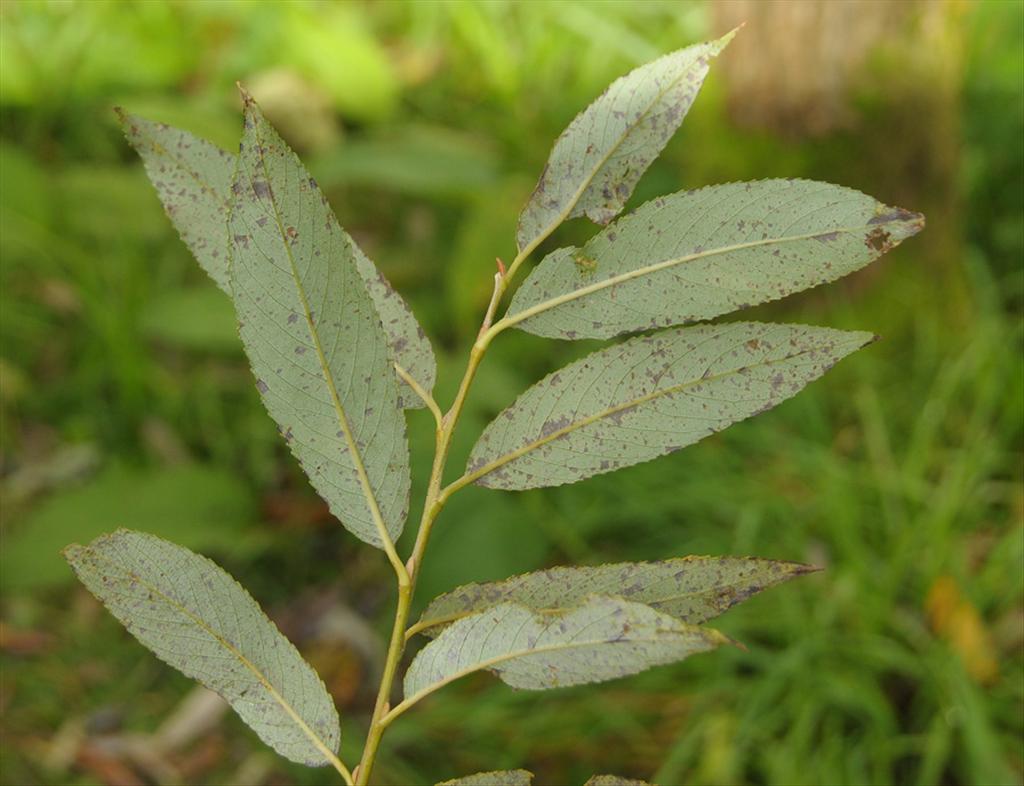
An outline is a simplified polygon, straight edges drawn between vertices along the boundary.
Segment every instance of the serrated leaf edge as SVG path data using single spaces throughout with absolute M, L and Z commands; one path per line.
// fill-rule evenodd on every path
M 324 756 L 328 764 L 338 761 L 336 752 L 331 750 L 275 688 L 260 670 L 239 650 L 230 642 L 221 636 L 199 617 L 134 571 L 127 570 L 110 560 L 106 560 L 92 547 L 96 542 L 125 534 L 144 534 L 148 537 L 168 543 L 165 539 L 124 528 L 120 528 L 109 535 L 102 536 L 89 545 L 71 544 L 63 549 L 61 553 L 77 573 L 72 557 L 76 553 L 88 551 L 97 562 L 105 561 L 119 572 L 132 578 L 149 591 L 154 593 L 213 638 L 255 676 L 275 701 L 288 715 L 310 741 Z M 226 573 L 221 567 L 208 558 L 195 552 L 190 552 L 198 559 L 205 562 L 217 570 Z M 228 574 L 238 589 L 251 597 L 248 592 L 236 579 Z M 287 639 L 267 616 L 269 621 L 283 638 Z M 104 600 L 90 590 L 93 595 L 106 607 Z M 155 651 L 149 650 L 155 657 L 166 663 Z M 297 656 L 301 657 L 294 645 L 289 641 Z M 321 677 L 320 682 L 326 693 L 326 688 Z
M 292 278 L 296 288 L 321 370 L 321 374 L 327 385 L 342 433 L 368 507 L 384 549 L 391 559 L 394 550 L 394 540 L 389 531 L 365 467 L 361 454 L 324 353 L 318 330 L 312 317 L 308 300 L 281 217 L 275 192 L 271 190 L 270 199 L 282 244 L 286 252 Z M 256 151 L 267 182 L 271 181 L 265 158 L 263 140 L 260 134 L 260 125 L 253 117 L 253 113 L 258 113 L 261 120 L 262 114 L 251 95 L 240 87 L 247 123 L 252 123 L 252 129 L 257 142 Z M 241 174 L 242 165 L 240 155 L 237 160 L 235 183 Z M 391 561 L 401 563 L 396 554 Z M 229 265 L 233 266 L 233 253 L 229 259 Z M 380 317 L 374 309 L 379 322 Z
M 474 469 L 467 468 L 466 473 L 448 488 L 460 487 L 469 483 L 477 483 L 488 474 L 532 451 L 586 426 L 648 402 L 700 385 L 739 374 L 743 370 L 786 363 L 805 354 L 816 351 L 814 347 L 779 359 L 754 363 L 743 367 L 685 382 L 668 388 L 658 389 L 637 398 L 632 398 L 555 430 Z M 878 340 L 879 335 L 857 331 L 834 331 L 851 336 L 859 334 L 864 337 L 862 343 L 853 350 L 860 349 Z M 514 408 L 521 398 L 560 372 L 556 370 L 527 390 L 508 409 Z M 748 325 L 777 325 L 780 323 L 767 323 L 749 322 Z M 598 350 L 590 355 L 594 355 L 606 350 Z
M 669 82 L 625 131 L 620 137 L 596 163 L 562 210 L 536 236 L 524 246 L 519 247 L 520 256 L 524 256 L 534 249 L 556 228 L 570 216 L 582 197 L 606 163 L 627 139 L 636 127 L 662 99 L 665 95 L 681 81 L 687 72 L 683 72 L 676 79 Z M 663 55 L 661 59 L 670 57 L 694 47 L 709 46 L 708 57 L 716 57 L 729 44 L 741 25 L 720 38 L 688 46 Z M 573 124 L 591 108 L 593 102 L 579 113 L 556 140 L 552 147 L 552 154 L 560 141 L 569 133 Z M 532 203 L 544 180 L 543 172 L 528 200 L 527 205 Z M 526 211 L 524 207 L 517 225 L 517 241 L 521 234 L 523 217 Z M 627 78 L 632 71 L 619 78 Z M 636 68 L 643 68 L 651 63 L 647 63 Z
M 496 330 L 512 327 L 541 313 L 616 285 L 686 263 L 756 247 L 764 247 L 808 240 L 835 233 L 842 234 L 856 234 L 864 231 L 867 227 L 880 228 L 900 224 L 909 225 L 907 233 L 889 247 L 880 249 L 872 262 L 903 240 L 916 234 L 923 228 L 925 219 L 922 214 L 891 207 L 892 213 L 877 216 L 885 220 L 870 220 L 861 226 L 843 227 L 812 233 L 765 239 L 718 247 L 660 261 L 601 280 L 538 303 L 519 312 L 512 313 L 511 308 L 515 305 L 514 300 L 505 316 L 495 326 Z M 741 185 L 743 181 L 736 183 L 715 184 L 691 191 L 679 192 L 656 198 L 640 206 L 636 211 L 620 218 L 601 232 L 613 231 L 616 224 L 632 219 L 637 212 L 652 204 L 673 196 L 692 195 L 724 186 Z M 564 247 L 551 254 L 576 252 L 579 247 Z M 820 182 L 804 179 L 791 179 L 787 182 L 816 183 Z M 846 189 L 873 201 L 877 200 L 854 189 Z M 751 182 L 769 182 L 769 179 Z
M 431 605 L 459 591 L 477 587 L 500 587 L 530 575 L 546 573 L 551 570 L 595 569 L 647 565 L 658 563 L 681 563 L 703 559 L 723 559 L 707 555 L 690 555 L 683 557 L 652 561 L 605 563 L 594 566 L 560 566 L 519 575 L 492 582 L 472 582 L 458 586 L 431 601 L 420 620 L 407 630 L 407 638 L 442 625 L 446 626 L 460 619 L 485 610 L 492 606 L 485 606 L 441 617 L 424 619 Z M 787 568 L 790 572 L 778 581 L 762 589 L 766 589 L 794 578 L 822 570 L 818 567 L 792 561 L 753 557 L 731 557 L 727 559 L 744 560 L 761 564 L 767 563 Z M 661 613 L 680 619 L 674 615 L 660 608 L 655 608 L 653 604 L 704 594 L 711 590 L 698 590 L 689 592 L 671 594 L 664 597 L 638 601 L 634 598 L 627 599 L 650 606 Z M 534 609 L 543 613 L 562 613 L 571 610 L 571 606 Z M 716 585 L 713 589 L 728 589 L 743 584 L 742 579 L 733 582 Z M 501 598 L 490 605 L 497 605 L 508 602 L 516 603 L 515 599 Z M 726 610 L 747 599 L 750 595 L 733 600 Z
M 436 786 L 457 786 L 471 778 L 484 775 L 526 774 L 528 782 L 532 783 L 534 776 L 533 772 L 521 768 L 513 770 L 487 771 L 480 771 L 441 782 L 437 783 Z
M 396 714 L 454 681 L 478 671 L 491 669 L 502 663 L 524 657 L 528 657 L 540 653 L 554 652 L 611 643 L 604 639 L 590 641 L 564 643 L 540 646 L 525 650 L 519 650 L 484 660 L 452 674 L 405 698 L 389 715 Z M 539 611 L 514 601 L 506 601 L 497 605 L 518 607 L 534 617 L 555 616 L 571 612 L 593 599 L 610 599 L 637 606 L 647 606 L 647 604 L 609 593 L 594 593 L 581 599 L 578 606 L 556 612 Z M 677 632 L 697 633 L 715 646 L 727 643 L 742 647 L 739 643 L 716 629 L 686 623 L 672 618 L 677 626 Z M 658 639 L 632 638 L 630 643 L 656 643 Z M 475 611 L 473 615 L 481 615 L 489 613 L 489 609 Z M 670 616 L 652 608 L 656 613 Z

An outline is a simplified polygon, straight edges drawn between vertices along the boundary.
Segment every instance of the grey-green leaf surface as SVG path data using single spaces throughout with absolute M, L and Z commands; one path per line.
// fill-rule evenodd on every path
M 578 606 L 562 613 L 544 614 L 515 603 L 505 603 L 456 621 L 422 649 L 410 666 L 403 683 L 406 700 L 425 695 L 466 674 L 485 669 L 491 671 L 513 688 L 540 690 L 603 681 L 634 674 L 654 666 L 682 660 L 692 654 L 712 649 L 729 640 L 717 631 L 684 623 L 645 605 L 615 597 L 592 596 Z
M 621 776 L 606 774 L 592 776 L 583 786 L 654 786 L 648 782 L 637 779 L 626 778 Z
M 494 771 L 482 772 L 438 783 L 437 786 L 530 786 L 534 777 L 531 772 L 520 769 L 518 770 Z
M 829 369 L 835 362 L 873 340 L 872 334 L 806 326 L 741 322 L 670 329 L 651 336 L 639 336 L 592 354 L 561 369 L 532 386 L 486 428 L 471 453 L 465 478 L 487 487 L 514 490 L 560 485 L 646 461 L 685 447 L 736 422 L 774 406 L 788 398 Z
M 408 305 L 371 261 L 353 242 L 352 246 L 359 274 L 363 279 L 387 335 L 392 358 L 427 394 L 431 394 L 436 378 L 436 360 L 430 343 Z M 406 382 L 399 378 L 399 405 L 405 409 L 425 407 L 425 402 Z
M 613 595 L 644 604 L 687 623 L 699 625 L 763 590 L 815 569 L 798 563 L 755 558 L 690 556 L 651 562 L 625 562 L 589 567 L 557 567 L 516 576 L 502 581 L 464 585 L 434 599 L 424 611 L 415 627 L 429 636 L 435 636 L 456 620 L 505 602 L 515 602 L 537 611 L 553 612 L 574 606 L 591 594 Z
M 704 320 L 835 280 L 863 267 L 923 227 L 922 215 L 885 205 L 855 190 L 806 180 L 767 180 L 714 186 L 655 199 L 601 231 L 582 247 L 560 248 L 547 256 L 517 290 L 504 321 L 536 335 L 563 338 L 609 338 L 623 333 Z
M 81 581 L 133 635 L 163 661 L 221 695 L 265 743 L 290 760 L 312 766 L 323 766 L 338 749 L 340 733 L 337 711 L 321 680 L 249 595 L 230 575 L 206 558 L 160 538 L 127 530 L 100 537 L 87 546 L 71 545 L 63 553 Z
M 179 129 L 118 111 L 126 137 L 142 158 L 148 176 L 165 210 L 181 237 L 204 270 L 223 291 L 230 293 L 227 263 L 227 223 L 229 204 L 228 196 L 235 169 L 235 157 L 211 143 Z
M 254 103 L 246 96 L 245 121 L 229 223 L 232 292 L 240 324 L 240 334 L 266 406 L 313 485 L 345 527 L 370 544 L 383 548 L 385 533 L 393 541 L 401 532 L 408 507 L 410 480 L 405 422 L 398 403 L 399 390 L 384 329 L 359 270 L 357 248 L 349 236 L 341 229 L 322 194 L 301 163 L 263 117 Z
M 710 59 L 722 51 L 734 35 L 734 31 L 715 41 L 698 44 L 668 54 L 636 69 L 612 83 L 606 91 L 575 118 L 556 141 L 537 185 L 520 216 L 517 236 L 520 251 L 531 248 L 566 219 L 583 215 L 600 224 L 606 224 L 619 213 L 643 174 L 681 124 L 698 93 L 708 71 Z
M 230 294 L 227 221 L 231 203 L 231 188 L 237 163 L 236 156 L 189 132 L 122 113 L 121 118 L 128 139 L 143 159 L 147 173 L 173 223 L 199 263 L 221 289 Z M 407 304 L 366 256 L 356 248 L 357 269 L 365 282 L 388 337 L 393 359 L 428 393 L 432 390 L 436 376 L 436 363 L 431 345 Z M 404 409 L 424 406 L 422 399 L 404 382 L 400 382 L 400 402 Z

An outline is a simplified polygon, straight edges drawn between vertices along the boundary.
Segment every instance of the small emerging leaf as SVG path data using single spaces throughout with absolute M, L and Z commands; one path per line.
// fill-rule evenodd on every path
M 337 753 L 340 736 L 338 713 L 320 678 L 267 617 L 250 595 L 228 574 L 211 561 L 184 548 L 143 533 L 122 530 L 96 539 L 89 546 L 71 545 L 63 553 L 81 581 L 136 638 L 163 661 L 221 695 L 262 740 L 290 760 L 314 767 L 330 763 L 324 752 Z
M 682 660 L 692 654 L 709 650 L 729 640 L 717 631 L 689 625 L 642 604 L 611 597 L 591 596 L 582 605 L 562 613 L 544 615 L 517 603 L 505 603 L 458 620 L 422 649 L 410 666 L 403 681 L 406 699 L 433 691 L 458 678 L 481 669 L 490 670 L 511 687 L 538 690 L 603 681 L 634 674 L 654 666 Z
M 858 191 L 817 182 L 797 180 L 768 180 L 715 186 L 654 199 L 596 235 L 581 249 L 564 247 L 546 256 L 515 294 L 505 320 L 532 334 L 561 338 L 608 338 L 624 333 L 708 319 L 835 280 L 866 265 L 923 227 L 922 215 L 884 205 Z
M 497 771 L 482 772 L 450 780 L 437 784 L 437 786 L 530 786 L 534 775 L 528 771 L 520 769 L 519 770 Z
M 679 449 L 782 402 L 827 371 L 835 362 L 875 339 L 871 334 L 805 326 L 739 322 L 674 329 L 651 336 L 640 336 L 591 354 L 561 369 L 532 386 L 488 426 L 473 449 L 467 468 L 467 478 L 487 487 L 515 490 L 564 484 L 646 461 Z
M 610 774 L 593 775 L 583 786 L 654 786 L 653 784 L 637 779 L 632 779 Z
M 229 191 L 235 169 L 235 157 L 211 143 L 186 132 L 161 123 L 154 122 L 117 110 L 126 137 L 142 158 L 148 176 L 174 226 L 201 266 L 222 290 L 229 293 L 227 250 L 227 220 L 229 209 Z
M 382 324 L 359 271 L 359 253 L 353 241 L 340 227 L 318 187 L 297 158 L 246 95 L 245 127 L 234 185 L 230 226 L 231 288 L 240 324 L 240 333 L 265 404 L 315 488 L 346 528 L 368 543 L 382 548 L 384 529 L 393 541 L 401 533 L 408 506 L 410 481 L 405 422 L 398 405 L 398 386 Z
M 434 599 L 424 611 L 415 628 L 432 637 L 458 619 L 505 602 L 515 602 L 534 610 L 550 612 L 571 608 L 591 594 L 612 595 L 642 603 L 690 624 L 703 623 L 757 593 L 815 569 L 798 563 L 749 558 L 691 556 L 652 562 L 628 562 L 589 567 L 557 567 L 525 574 L 502 581 L 464 585 Z
M 173 223 L 199 263 L 221 289 L 230 295 L 227 224 L 231 198 L 230 190 L 237 163 L 236 156 L 186 131 L 118 112 L 128 139 L 143 159 L 147 173 Z M 366 285 L 386 332 L 393 359 L 428 393 L 432 390 L 436 376 L 436 362 L 429 342 L 407 304 L 366 256 L 356 247 L 357 268 Z M 400 382 L 400 403 L 403 408 L 419 408 L 425 404 L 405 382 Z
M 574 119 L 555 143 L 537 186 L 519 217 L 518 244 L 520 251 L 529 247 L 568 218 L 585 215 L 597 223 L 606 224 L 619 213 L 643 174 L 681 124 L 703 83 L 710 59 L 722 51 L 734 35 L 735 30 L 717 40 L 688 47 L 666 55 L 636 69 L 612 83 L 604 93 Z

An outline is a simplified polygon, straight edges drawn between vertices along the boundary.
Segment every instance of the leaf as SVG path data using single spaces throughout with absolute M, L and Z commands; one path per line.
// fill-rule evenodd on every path
M 583 215 L 600 224 L 606 224 L 619 213 L 642 175 L 657 156 L 682 122 L 704 81 L 710 59 L 722 51 L 734 35 L 733 31 L 717 40 L 688 47 L 666 55 L 636 69 L 612 83 L 604 93 L 574 119 L 555 143 L 541 177 L 520 216 L 517 238 L 520 251 L 531 248 L 566 219 Z
M 528 771 L 520 769 L 518 770 L 494 771 L 482 772 L 438 783 L 437 786 L 530 786 L 534 775 Z
M 514 602 L 536 611 L 553 612 L 574 606 L 591 594 L 613 595 L 644 604 L 687 623 L 700 624 L 767 588 L 815 569 L 798 563 L 752 558 L 690 556 L 654 562 L 626 562 L 590 567 L 557 567 L 516 576 L 502 581 L 464 585 L 434 599 L 425 610 L 415 628 L 433 637 L 454 621 L 504 602 Z
M 366 285 L 367 290 L 387 335 L 391 357 L 427 394 L 432 391 L 436 378 L 436 360 L 430 343 L 405 300 L 394 290 L 384 276 L 361 250 L 350 240 L 358 271 Z M 399 379 L 399 405 L 404 409 L 425 407 L 425 403 L 406 382 Z
M 224 292 L 231 293 L 228 266 L 228 215 L 231 203 L 231 189 L 238 157 L 186 131 L 119 112 L 127 137 L 142 157 L 149 177 L 174 224 L 200 264 Z M 366 256 L 352 244 L 356 258 L 358 272 L 365 282 L 388 337 L 393 359 L 409 373 L 426 392 L 432 391 L 436 376 L 436 363 L 430 344 L 407 304 Z M 402 408 L 420 408 L 425 403 L 402 381 L 399 398 Z
M 536 335 L 561 338 L 609 338 L 622 333 L 703 320 L 829 282 L 860 269 L 923 227 L 923 215 L 884 205 L 858 191 L 805 180 L 770 180 L 714 186 L 655 199 L 596 235 L 582 248 L 560 248 L 541 261 L 514 296 L 505 321 Z
M 843 357 L 874 340 L 872 334 L 806 326 L 738 323 L 672 329 L 652 336 L 640 336 L 594 353 L 546 377 L 525 392 L 484 430 L 470 456 L 465 479 L 487 487 L 516 490 L 565 484 L 671 453 L 789 398 Z
M 398 388 L 384 330 L 358 268 L 359 252 L 351 238 L 341 229 L 323 196 L 296 156 L 272 129 L 246 93 L 245 122 L 229 224 L 232 290 L 242 338 L 265 404 L 316 489 L 345 527 L 369 544 L 384 547 L 384 531 L 393 542 L 401 531 L 408 508 L 410 481 L 405 422 L 398 404 Z
M 610 774 L 593 775 L 583 786 L 653 786 L 647 782 L 637 779 L 632 779 Z
M 125 113 L 117 109 L 126 137 L 142 158 L 148 176 L 174 226 L 201 266 L 223 291 L 230 293 L 227 266 L 226 243 L 227 239 L 228 197 L 235 169 L 235 157 L 209 142 L 184 131 Z
M 116 466 L 107 467 L 81 485 L 60 490 L 33 506 L 21 522 L 13 514 L 0 551 L 0 588 L 10 593 L 60 585 L 72 579 L 58 553 L 69 541 L 88 541 L 109 530 L 112 522 L 136 520 L 144 522 L 147 532 L 166 537 L 173 537 L 189 548 L 207 550 L 229 550 L 233 555 L 249 554 L 262 547 L 259 533 L 249 526 L 258 519 L 251 492 L 238 476 L 208 464 L 185 465 L 144 469 Z
M 488 669 L 513 688 L 540 690 L 604 681 L 633 674 L 654 666 L 679 661 L 695 653 L 710 650 L 729 640 L 719 632 L 686 624 L 642 604 L 607 596 L 591 596 L 582 605 L 560 614 L 542 614 L 516 603 L 505 603 L 456 621 L 422 649 L 408 669 L 404 682 L 405 701 L 415 700 L 471 672 Z
M 228 574 L 210 560 L 160 538 L 123 529 L 97 539 L 87 546 L 71 545 L 63 553 L 82 582 L 135 637 L 163 661 L 221 695 L 265 743 L 290 760 L 312 766 L 326 765 L 339 746 L 340 732 L 337 712 L 320 678 L 266 616 L 250 595 Z

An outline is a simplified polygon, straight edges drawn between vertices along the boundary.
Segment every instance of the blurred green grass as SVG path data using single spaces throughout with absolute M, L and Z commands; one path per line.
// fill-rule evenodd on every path
M 810 561 L 828 569 L 729 612 L 720 626 L 751 651 L 718 653 L 610 685 L 542 694 L 515 693 L 485 677 L 465 680 L 402 719 L 385 738 L 378 783 L 427 783 L 489 767 L 528 767 L 543 784 L 582 783 L 592 772 L 618 772 L 668 783 L 1016 784 L 1024 779 L 1024 575 L 1022 463 L 1024 188 L 1023 6 L 1013 2 L 919 4 L 878 43 L 848 91 L 853 121 L 819 136 L 735 122 L 736 85 L 715 69 L 683 128 L 642 182 L 632 205 L 659 193 L 728 180 L 797 175 L 841 183 L 928 215 L 927 231 L 856 277 L 743 315 L 875 330 L 885 338 L 782 407 L 668 458 L 573 486 L 515 495 L 470 488 L 453 498 L 427 554 L 419 602 L 464 581 L 498 578 L 550 564 L 731 553 Z M 716 8 L 700 3 L 20 3 L 0 6 L 0 414 L 4 554 L 18 569 L 3 568 L 0 780 L 9 783 L 117 783 L 110 771 L 60 754 L 75 729 L 151 731 L 171 712 L 189 685 L 133 643 L 54 563 L 55 542 L 121 526 L 173 533 L 217 557 L 271 610 L 303 616 L 310 593 L 328 587 L 383 632 L 389 621 L 388 567 L 326 518 L 260 405 L 234 334 L 230 308 L 188 257 L 116 127 L 112 105 L 187 127 L 231 148 L 239 126 L 234 81 L 241 78 L 298 146 L 347 227 L 409 300 L 438 347 L 445 404 L 486 300 L 494 256 L 513 252 L 515 217 L 559 131 L 609 80 L 642 61 L 716 32 Z M 510 334 L 495 345 L 470 402 L 451 465 L 457 470 L 482 426 L 534 379 L 590 348 Z M 233 717 L 214 736 L 219 746 L 189 782 L 230 783 L 261 746 Z M 346 750 L 357 748 L 369 707 L 366 671 L 338 678 Z M 429 417 L 411 415 L 415 484 L 422 493 L 431 448 Z M 320 783 L 324 776 L 271 758 L 265 783 Z M 583 238 L 592 228 L 575 221 L 554 242 Z M 757 40 L 774 32 L 750 23 L 741 36 Z

